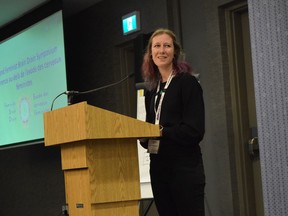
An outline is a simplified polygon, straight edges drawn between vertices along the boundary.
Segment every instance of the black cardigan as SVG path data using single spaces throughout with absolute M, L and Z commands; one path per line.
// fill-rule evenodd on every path
M 203 138 L 205 130 L 204 102 L 203 101 L 202 89 L 199 83 L 195 77 L 187 73 L 181 73 L 173 78 L 168 88 L 165 92 L 165 95 L 162 104 L 160 123 L 163 127 L 162 137 L 160 139 L 160 147 L 158 155 L 161 156 L 187 156 L 196 155 L 200 156 L 201 154 L 199 143 Z M 155 119 L 154 105 L 155 101 L 156 89 L 154 90 L 145 92 L 146 121 L 155 124 Z M 147 148 L 148 142 L 142 142 L 141 145 L 145 148 Z

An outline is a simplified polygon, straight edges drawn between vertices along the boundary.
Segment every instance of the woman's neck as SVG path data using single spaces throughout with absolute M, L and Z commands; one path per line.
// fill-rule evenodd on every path
M 166 82 L 167 81 L 169 77 L 172 72 L 172 69 L 168 69 L 162 70 L 164 69 L 160 70 L 159 70 L 161 77 L 161 82 Z

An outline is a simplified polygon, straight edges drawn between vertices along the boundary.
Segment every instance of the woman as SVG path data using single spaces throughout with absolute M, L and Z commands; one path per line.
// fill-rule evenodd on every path
M 196 78 L 192 74 L 192 70 L 188 63 L 183 60 L 183 53 L 174 33 L 167 29 L 158 29 L 151 36 L 147 46 L 143 61 L 142 70 L 142 75 L 144 80 L 147 84 L 147 90 L 145 94 L 146 121 L 151 123 L 160 125 L 161 137 L 157 139 L 140 140 L 143 147 L 148 149 L 150 156 L 150 168 L 151 184 L 154 198 L 157 209 L 160 216 L 204 216 L 204 194 L 205 178 L 201 152 L 199 142 L 203 139 L 204 133 L 204 104 L 202 94 L 202 89 Z

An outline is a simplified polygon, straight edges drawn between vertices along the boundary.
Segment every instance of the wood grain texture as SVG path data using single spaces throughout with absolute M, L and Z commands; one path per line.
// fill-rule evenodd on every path
M 81 168 L 88 168 L 87 152 L 87 148 L 86 141 L 81 141 L 77 142 L 74 142 L 64 145 L 61 146 L 61 154 L 62 170 L 74 169 Z
M 138 203 L 141 198 L 140 191 L 140 183 L 139 170 L 136 139 L 117 139 L 91 140 L 63 145 L 61 150 L 62 160 L 62 168 L 64 171 L 65 180 L 66 198 L 71 216 L 79 215 L 83 216 L 98 215 L 121 215 L 134 216 L 139 214 L 139 207 Z M 84 205 L 80 208 L 76 206 Z M 79 159 L 77 156 L 79 152 Z
M 48 112 L 44 112 L 44 136 L 45 146 L 56 145 L 71 142 L 89 139 L 99 139 L 122 138 L 128 138 L 155 137 L 160 136 L 159 125 L 152 124 L 123 115 L 92 106 L 87 104 L 87 102 L 83 102 L 76 104 Z
M 91 199 L 89 173 L 88 169 L 80 169 L 74 170 L 76 169 L 72 170 L 66 170 L 64 173 L 65 179 L 66 201 L 68 203 L 69 209 L 69 214 L 72 216 L 91 216 Z M 82 205 L 84 207 L 79 208 L 78 205 Z
M 136 200 L 140 200 L 140 183 L 138 159 L 136 139 L 117 139 L 115 140 L 102 140 L 89 144 L 89 166 L 91 186 L 91 202 L 95 203 L 112 202 L 119 201 Z
M 85 102 L 63 108 L 50 112 L 44 114 L 45 130 L 45 146 L 57 145 L 61 145 L 62 169 L 64 172 L 65 182 L 66 198 L 71 216 L 117 215 L 126 216 L 134 216 L 139 215 L 140 185 L 137 143 L 137 138 L 142 137 L 152 137 L 160 135 L 159 126 L 151 124 L 122 115 L 88 105 Z
M 92 216 L 139 216 L 139 201 L 127 201 L 127 202 L 107 203 L 92 205 Z

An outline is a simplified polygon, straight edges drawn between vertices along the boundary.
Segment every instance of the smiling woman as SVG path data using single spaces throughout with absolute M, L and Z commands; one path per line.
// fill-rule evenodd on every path
M 169 35 L 165 34 L 159 34 L 161 35 L 156 35 L 152 40 L 152 58 L 155 64 L 158 68 L 161 75 L 161 80 L 162 82 L 166 82 L 173 70 L 173 65 L 171 64 L 173 60 L 174 56 L 174 47 L 172 39 Z
M 204 104 L 203 100 L 202 89 L 196 78 L 192 74 L 192 70 L 188 63 L 184 61 L 180 45 L 177 41 L 174 33 L 167 29 L 158 29 L 152 35 L 148 43 L 142 66 L 143 76 L 148 85 L 148 90 L 145 94 L 146 121 L 155 124 L 159 124 L 162 132 L 160 137 L 152 139 L 140 139 L 141 146 L 147 149 L 150 154 L 150 173 L 152 190 L 156 206 L 160 216 L 172 216 L 187 215 L 204 216 L 204 194 L 205 178 L 201 150 L 199 144 L 204 135 Z

